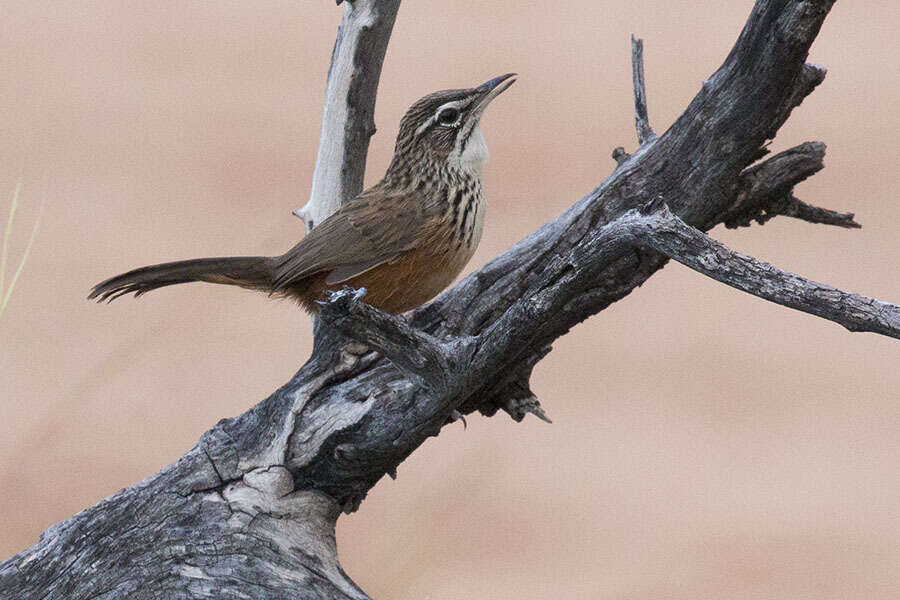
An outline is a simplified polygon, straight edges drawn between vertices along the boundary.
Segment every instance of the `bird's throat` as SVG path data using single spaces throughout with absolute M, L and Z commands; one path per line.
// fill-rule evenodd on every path
M 489 153 L 486 141 L 480 129 L 480 124 L 476 124 L 467 137 L 461 141 L 461 146 L 455 149 L 449 158 L 452 167 L 454 167 L 462 171 L 470 173 L 480 177 L 484 165 L 487 161 L 489 157 Z

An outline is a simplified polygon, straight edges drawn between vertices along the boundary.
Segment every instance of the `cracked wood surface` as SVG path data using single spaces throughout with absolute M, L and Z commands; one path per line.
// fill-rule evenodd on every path
M 828 223 L 821 215 L 783 207 L 794 186 L 821 168 L 824 144 L 806 143 L 753 166 L 792 110 L 823 80 L 825 69 L 805 63 L 809 49 L 833 1 L 758 0 L 732 52 L 672 127 L 660 136 L 641 135 L 644 142 L 634 154 L 619 153 L 614 173 L 572 207 L 428 305 L 403 318 L 384 315 L 360 303 L 352 292 L 339 293 L 323 310 L 323 322 L 318 325 L 313 356 L 288 383 L 246 413 L 220 422 L 185 456 L 156 475 L 49 529 L 35 546 L 0 564 L 0 589 L 21 597 L 72 598 L 366 598 L 339 567 L 333 527 L 341 511 L 355 511 L 369 489 L 459 412 L 492 414 L 502 409 L 517 419 L 542 411 L 528 385 L 532 368 L 570 328 L 630 293 L 667 262 L 661 251 L 691 265 L 691 251 L 699 261 L 691 266 L 712 275 L 729 271 L 712 267 L 689 241 L 711 240 L 702 233 L 720 223 L 742 224 L 761 215 L 790 214 Z M 665 205 L 690 236 L 657 238 L 636 226 L 659 218 Z M 785 276 L 745 257 L 743 275 Z M 723 263 L 741 258 L 714 246 Z

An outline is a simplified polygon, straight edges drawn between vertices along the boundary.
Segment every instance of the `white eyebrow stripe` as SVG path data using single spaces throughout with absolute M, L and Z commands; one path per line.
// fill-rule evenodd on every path
M 438 107 L 433 116 L 425 121 L 415 132 L 414 137 L 417 137 L 430 127 L 436 120 L 440 112 L 448 108 L 462 109 L 472 103 L 473 98 L 465 98 L 459 100 L 448 102 Z
M 467 105 L 471 102 L 471 99 L 460 99 L 462 100 L 452 101 L 444 104 L 439 107 L 435 112 L 436 115 L 440 113 L 443 110 L 449 108 L 454 108 L 459 109 Z

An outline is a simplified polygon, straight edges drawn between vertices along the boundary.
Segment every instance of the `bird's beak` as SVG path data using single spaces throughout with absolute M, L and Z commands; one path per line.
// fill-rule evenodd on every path
M 475 131 L 486 108 L 497 96 L 510 87 L 515 81 L 516 73 L 509 73 L 492 79 L 473 89 L 475 99 L 457 135 L 456 150 L 462 152 L 470 140 L 471 134 Z M 482 137 L 482 145 L 484 144 Z
M 472 112 L 472 116 L 479 116 L 491 101 L 508 88 L 516 81 L 517 73 L 510 73 L 493 78 L 479 86 L 474 90 L 482 96 L 477 100 Z

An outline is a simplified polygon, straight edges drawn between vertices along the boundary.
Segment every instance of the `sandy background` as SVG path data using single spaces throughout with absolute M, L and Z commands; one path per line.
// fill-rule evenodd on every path
M 99 307 L 84 300 L 92 283 L 133 266 L 195 256 L 280 253 L 301 236 L 302 224 L 290 215 L 310 190 L 326 71 L 339 14 L 332 2 L 48 2 L 5 0 L 0 9 L 0 214 L 20 180 L 23 206 L 12 247 L 18 256 L 40 204 L 46 204 L 40 234 L 0 329 L 0 559 L 19 552 L 49 526 L 162 468 L 192 446 L 219 418 L 241 413 L 289 378 L 311 350 L 310 321 L 292 306 L 236 289 L 189 285 Z M 398 481 L 380 482 L 357 514 L 341 519 L 337 535 L 345 569 L 375 598 L 510 598 L 895 598 L 900 596 L 900 343 L 873 335 L 849 334 L 833 324 L 762 302 L 672 264 L 633 295 L 567 335 L 536 371 L 533 385 L 555 423 L 475 418 L 429 442 L 400 467 Z M 580 197 L 610 173 L 613 146 L 634 147 L 628 33 L 644 36 L 651 120 L 659 132 L 669 125 L 727 54 L 753 3 L 749 0 L 515 2 L 407 2 L 402 7 L 384 69 L 367 181 L 374 182 L 387 166 L 399 117 L 411 102 L 431 90 L 474 84 L 515 69 L 521 80 L 489 110 L 484 125 L 493 156 L 484 175 L 490 203 L 484 240 L 470 268 L 476 268 Z M 798 190 L 801 197 L 820 205 L 855 211 L 865 228 L 850 232 L 783 219 L 752 229 L 713 232 L 732 246 L 818 280 L 900 302 L 899 177 L 900 5 L 894 0 L 837 3 L 810 58 L 829 67 L 828 79 L 783 128 L 775 150 L 814 138 L 830 144 L 826 170 Z

